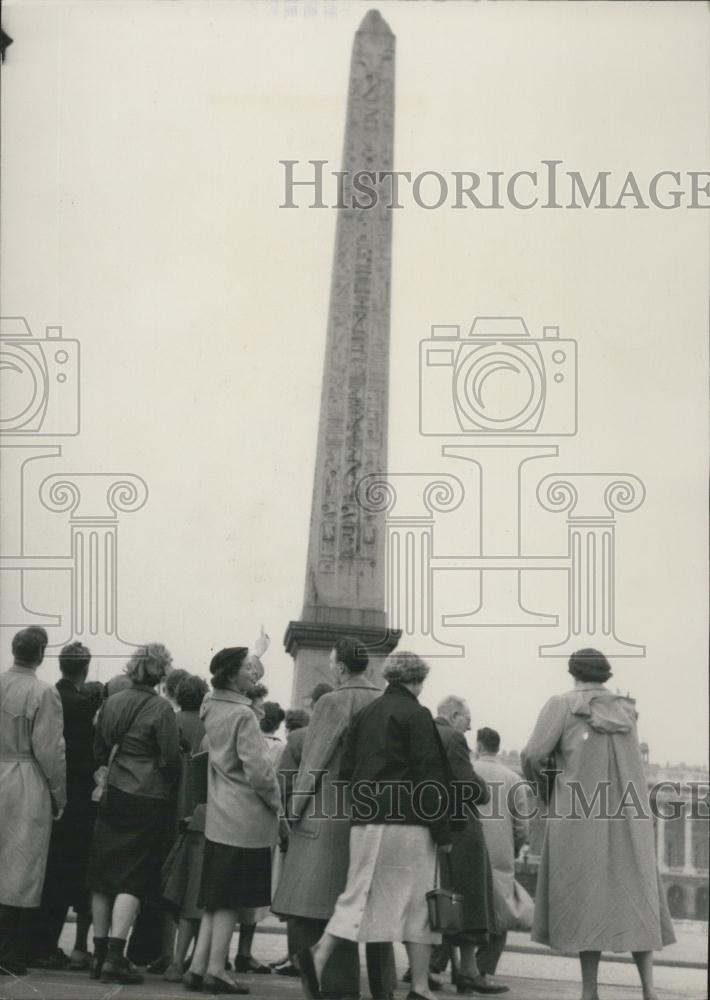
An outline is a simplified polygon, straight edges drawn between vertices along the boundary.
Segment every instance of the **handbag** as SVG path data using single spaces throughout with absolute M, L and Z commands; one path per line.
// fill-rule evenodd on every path
M 435 932 L 449 935 L 458 933 L 463 929 L 464 909 L 464 895 L 442 887 L 439 883 L 439 851 L 437 850 L 435 873 L 434 888 L 426 893 L 426 898 L 430 927 Z M 450 858 L 447 856 L 450 875 Z

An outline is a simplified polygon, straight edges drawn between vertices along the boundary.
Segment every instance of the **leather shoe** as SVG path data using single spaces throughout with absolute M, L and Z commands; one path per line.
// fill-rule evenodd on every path
M 235 972 L 247 974 L 271 974 L 272 970 L 271 967 L 264 964 L 249 956 L 244 956 L 236 955 L 234 961 L 234 968 Z
M 509 992 L 509 987 L 501 984 L 495 984 L 486 982 L 485 978 L 481 976 L 471 977 L 459 973 L 456 978 L 456 983 L 457 993 L 462 994 L 467 994 L 494 995 Z
M 203 976 L 187 971 L 181 978 L 183 985 L 188 991 L 199 992 L 203 991 L 204 980 Z
M 245 995 L 250 993 L 249 988 L 215 976 L 209 975 L 205 975 L 203 985 L 203 991 L 216 994 Z
M 143 983 L 143 976 L 136 972 L 125 957 L 118 962 L 111 961 L 107 958 L 103 965 L 100 978 L 102 983 L 118 983 L 128 985 L 137 985 Z
M 101 976 L 104 963 L 106 959 L 105 957 L 100 957 L 95 953 L 91 956 L 91 960 L 89 970 L 89 977 L 93 980 L 99 980 Z

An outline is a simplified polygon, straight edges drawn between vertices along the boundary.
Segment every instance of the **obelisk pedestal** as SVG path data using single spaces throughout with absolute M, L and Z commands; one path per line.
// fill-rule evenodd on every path
M 387 444 L 392 210 L 387 207 L 392 183 L 381 173 L 392 170 L 394 127 L 394 36 L 377 10 L 370 10 L 364 18 L 355 37 L 352 53 L 343 158 L 342 205 L 337 218 L 303 612 L 299 621 L 290 621 L 284 642 L 295 661 L 292 704 L 302 706 L 316 682 L 331 679 L 327 658 L 335 641 L 344 634 L 361 640 L 372 660 L 372 674 L 377 678 L 379 662 L 396 646 L 400 634 L 387 629 L 384 600 L 385 514 L 364 510 L 357 501 L 357 486 L 364 476 L 387 470 Z M 377 197 L 374 205 L 355 185 L 358 171 L 369 171 Z

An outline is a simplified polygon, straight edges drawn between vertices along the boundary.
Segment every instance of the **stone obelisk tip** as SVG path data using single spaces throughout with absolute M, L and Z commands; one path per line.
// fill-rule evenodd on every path
M 358 33 L 363 33 L 383 35 L 391 35 L 393 34 L 387 23 L 378 10 L 372 8 L 364 17 L 358 29 Z

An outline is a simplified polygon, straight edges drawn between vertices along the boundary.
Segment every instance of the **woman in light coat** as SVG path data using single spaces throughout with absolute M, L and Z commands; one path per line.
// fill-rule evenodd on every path
M 636 727 L 637 713 L 632 699 L 611 693 L 604 685 L 612 671 L 603 653 L 585 648 L 569 658 L 569 671 L 575 679 L 574 690 L 552 697 L 543 708 L 521 758 L 526 777 L 545 784 L 547 771 L 557 772 L 550 793 L 551 814 L 547 820 L 537 884 L 532 939 L 564 952 L 579 952 L 583 985 L 583 1000 L 598 1000 L 597 975 L 601 951 L 631 952 L 639 971 L 645 1000 L 655 1000 L 652 972 L 652 953 L 675 939 L 656 861 L 652 815 Z
M 188 990 L 236 994 L 248 993 L 247 989 L 225 976 L 225 965 L 229 945 L 240 909 L 270 905 L 271 898 L 271 850 L 278 840 L 288 837 L 288 825 L 281 818 L 281 799 L 275 771 L 249 696 L 256 679 L 255 669 L 246 647 L 231 647 L 217 652 L 210 665 L 213 690 L 204 700 L 201 710 L 209 749 L 208 792 L 205 827 L 205 849 L 199 903 L 205 909 L 190 969 L 182 979 Z
M 60 818 L 66 803 L 66 776 L 62 705 L 58 691 L 37 678 L 36 670 L 43 660 L 48 637 L 44 628 L 31 627 L 17 633 L 12 642 L 14 665 L 0 677 L 0 965 L 17 976 L 25 973 L 23 958 L 26 914 L 28 910 L 39 906 L 43 889 L 52 822 Z

